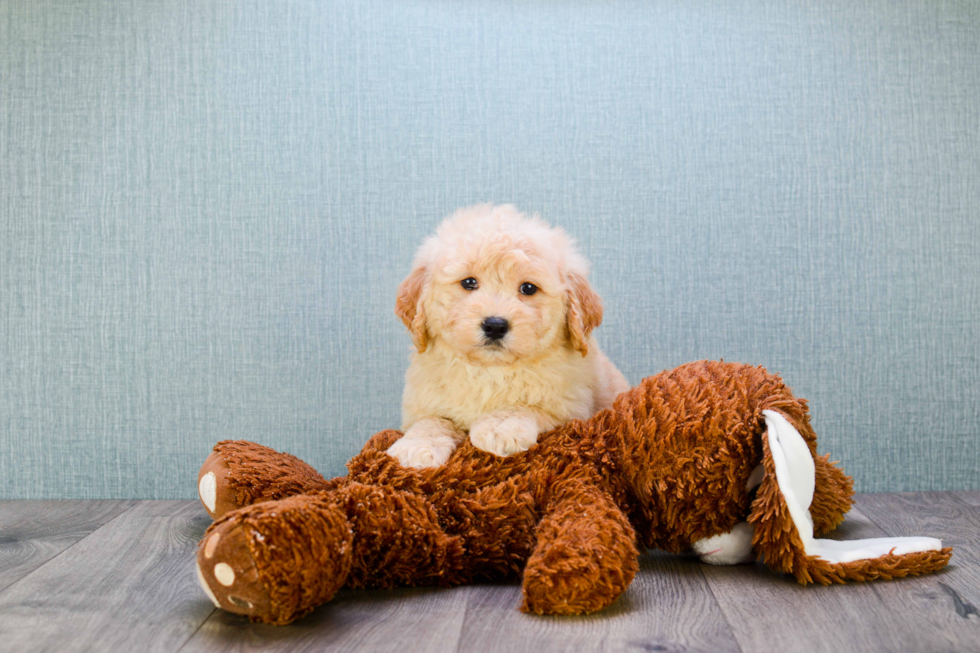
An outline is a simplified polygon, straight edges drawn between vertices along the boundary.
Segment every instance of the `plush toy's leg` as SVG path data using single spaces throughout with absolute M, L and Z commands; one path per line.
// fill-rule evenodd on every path
M 765 475 L 748 519 L 755 527 L 753 545 L 771 568 L 794 574 L 800 583 L 817 582 L 823 584 L 856 580 L 886 579 L 935 571 L 946 565 L 952 553 L 951 548 L 944 548 L 938 539 L 923 537 L 904 537 L 843 541 L 822 540 L 814 538 L 814 523 L 809 510 L 816 495 L 815 488 L 820 463 L 814 459 L 805 441 L 794 426 L 780 412 L 765 410 L 767 430 L 763 440 Z M 832 523 L 835 513 L 832 507 L 822 513 L 829 516 L 824 523 Z M 831 472 L 841 490 L 850 488 Z M 842 499 L 835 504 L 831 501 L 825 505 L 843 505 Z M 824 502 L 831 493 L 824 492 Z
M 267 447 L 246 441 L 222 441 L 217 444 L 200 469 L 198 480 L 199 498 L 212 519 L 219 519 L 230 511 L 255 503 L 319 491 L 330 487 L 330 483 L 303 461 L 289 454 L 277 452 Z
M 466 579 L 464 548 L 458 538 L 445 535 L 438 523 L 436 514 L 424 499 L 414 494 L 381 487 L 353 484 L 329 491 L 254 504 L 232 512 L 211 526 L 199 545 L 197 556 L 199 577 L 204 590 L 218 607 L 268 623 L 287 624 L 329 600 L 344 583 L 354 587 L 420 584 L 454 584 Z
M 535 548 L 524 570 L 522 611 L 543 614 L 583 614 L 603 609 L 613 603 L 632 581 L 638 569 L 636 535 L 627 518 L 609 495 L 589 483 L 571 485 L 548 509 L 548 515 L 539 523 Z

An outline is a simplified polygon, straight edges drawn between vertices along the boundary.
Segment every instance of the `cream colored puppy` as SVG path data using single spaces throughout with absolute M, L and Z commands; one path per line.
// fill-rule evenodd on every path
M 399 286 L 395 312 L 409 329 L 416 349 L 407 372 L 403 397 L 402 438 L 387 451 L 405 466 L 418 468 L 442 465 L 467 435 L 476 448 L 504 457 L 535 445 L 539 433 L 576 418 L 585 418 L 612 405 L 614 398 L 629 387 L 624 377 L 601 352 L 590 334 L 602 319 L 602 301 L 587 283 L 588 264 L 562 229 L 552 228 L 537 218 L 526 218 L 511 205 L 495 206 L 487 204 L 461 209 L 445 220 L 419 248 L 410 274 Z

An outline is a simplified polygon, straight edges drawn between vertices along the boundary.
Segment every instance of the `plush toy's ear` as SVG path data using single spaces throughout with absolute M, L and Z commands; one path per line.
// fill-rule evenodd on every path
M 395 313 L 409 330 L 414 344 L 420 354 L 426 350 L 428 341 L 426 323 L 421 298 L 423 289 L 427 279 L 427 270 L 423 267 L 416 267 L 399 285 L 396 301 Z
M 810 509 L 815 493 L 816 470 L 813 454 L 795 426 L 782 413 L 772 410 L 763 410 L 767 430 L 762 436 L 764 475 L 748 519 L 754 526 L 753 547 L 764 559 L 767 565 L 779 571 L 793 574 L 801 584 L 815 582 L 823 584 L 842 583 L 847 580 L 887 579 L 937 571 L 948 563 L 953 549 L 943 547 L 940 540 L 927 537 L 894 537 L 841 541 L 814 538 L 814 522 Z M 843 492 L 846 478 L 840 475 Z
M 601 299 L 591 287 L 585 277 L 574 273 L 568 273 L 568 303 L 566 320 L 570 340 L 575 349 L 585 356 L 588 352 L 588 340 L 592 330 L 601 324 L 603 313 L 603 308 Z

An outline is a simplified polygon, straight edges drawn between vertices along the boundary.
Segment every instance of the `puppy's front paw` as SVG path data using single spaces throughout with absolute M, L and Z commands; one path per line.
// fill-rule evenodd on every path
M 527 450 L 536 443 L 539 430 L 537 422 L 533 416 L 525 413 L 505 411 L 501 411 L 488 414 L 476 421 L 472 426 L 469 433 L 470 440 L 475 447 L 483 451 L 503 457 Z
M 420 420 L 407 430 L 404 436 L 389 447 L 386 453 L 396 459 L 403 467 L 416 468 L 438 467 L 444 464 L 456 449 L 461 436 L 447 420 L 433 418 Z
M 388 454 L 396 459 L 403 467 L 414 468 L 423 468 L 440 466 L 446 462 L 456 447 L 454 442 L 441 442 L 411 439 L 406 436 L 400 439 L 387 450 Z

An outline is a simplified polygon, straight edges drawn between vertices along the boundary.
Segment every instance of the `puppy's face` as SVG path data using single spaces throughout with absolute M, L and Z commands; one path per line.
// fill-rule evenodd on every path
M 432 339 L 438 339 L 470 363 L 489 365 L 511 364 L 519 359 L 533 359 L 557 347 L 571 346 L 586 354 L 588 334 L 601 320 L 601 302 L 585 281 L 583 263 L 565 234 L 538 221 L 528 221 L 511 207 L 476 207 L 455 214 L 420 248 L 415 268 L 400 287 L 396 311 L 412 332 L 418 351 L 424 351 Z
M 487 364 L 509 364 L 520 358 L 531 358 L 555 346 L 562 334 L 565 323 L 564 289 L 554 266 L 525 250 L 485 247 L 469 256 L 450 256 L 433 272 L 429 292 L 422 298 L 429 331 L 471 362 Z

